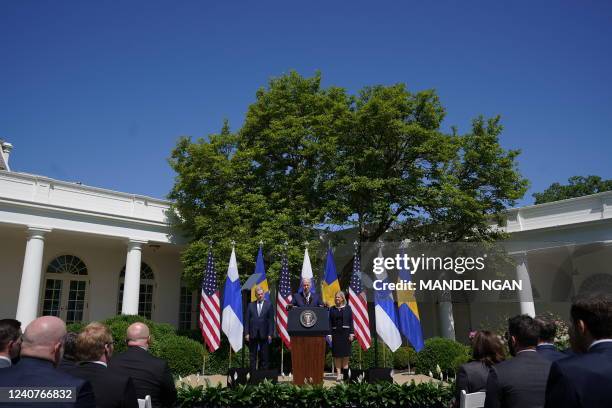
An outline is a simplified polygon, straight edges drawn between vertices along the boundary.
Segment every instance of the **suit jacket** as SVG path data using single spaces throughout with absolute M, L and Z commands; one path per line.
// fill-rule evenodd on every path
M 270 301 L 264 300 L 262 307 L 261 314 L 258 316 L 257 305 L 257 301 L 248 304 L 246 315 L 244 332 L 249 335 L 250 338 L 255 339 L 264 339 L 274 334 L 274 311 Z
M 315 293 L 310 292 L 310 304 L 307 304 L 305 297 L 302 293 L 295 293 L 292 298 L 292 306 L 303 307 L 307 306 L 316 307 L 323 307 L 325 306 L 321 300 L 320 296 Z
M 57 369 L 65 372 L 69 372 L 71 370 L 75 367 L 76 367 L 77 362 L 75 360 L 64 357 L 60 362 L 57 367 Z
M 97 408 L 138 408 L 138 403 L 133 382 L 131 378 L 115 371 L 100 364 L 91 362 L 83 362 L 73 366 L 68 372 L 74 376 L 80 378 L 87 380 L 92 384 L 96 400 L 96 404 Z
M 173 379 L 170 370 L 166 361 L 152 355 L 146 350 L 137 346 L 130 346 L 126 351 L 117 355 L 112 357 L 109 363 L 109 368 L 124 375 L 132 378 L 136 392 L 137 398 L 144 399 L 146 395 L 150 395 L 152 402 L 154 408 L 163 407 L 172 407 L 177 397 L 177 393 Z
M 558 350 L 554 345 L 545 344 L 543 345 L 538 345 L 535 350 L 544 358 L 552 362 L 556 361 L 560 359 L 568 357 L 568 355 Z
M 51 361 L 29 357 L 22 357 L 19 363 L 12 367 L 0 370 L 0 387 L 49 387 L 74 388 L 76 393 L 76 402 L 65 402 L 34 403 L 30 405 L 40 408 L 95 408 L 96 402 L 91 384 L 86 380 L 72 376 L 56 369 Z M 0 403 L 0 407 L 23 407 L 28 404 L 20 403 Z
M 5 360 L 7 359 L 0 358 L 0 368 L 7 368 L 12 366 L 10 365 L 12 365 L 10 360 Z
M 351 307 L 347 305 L 341 308 L 337 308 L 336 305 L 329 309 L 330 323 L 332 330 L 343 329 L 349 329 L 349 334 L 354 334 L 353 320 Z
M 524 351 L 519 353 L 514 357 L 492 367 L 487 380 L 485 408 L 540 408 L 544 406 L 546 384 L 550 368 L 551 362 L 543 358 L 536 351 Z
M 457 372 L 456 381 L 457 394 L 456 396 L 457 404 L 459 403 L 461 391 L 464 390 L 468 393 L 472 393 L 476 392 L 485 391 L 490 368 L 480 361 L 472 361 L 460 366 Z
M 552 364 L 546 391 L 546 408 L 568 408 L 572 407 L 605 408 L 612 407 L 612 342 L 594 344 L 586 354 L 579 354 L 566 358 L 558 360 Z

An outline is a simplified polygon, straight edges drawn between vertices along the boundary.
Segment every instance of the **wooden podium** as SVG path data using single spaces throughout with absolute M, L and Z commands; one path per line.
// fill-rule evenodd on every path
M 292 361 L 293 383 L 297 385 L 312 384 L 321 384 L 323 381 L 323 377 L 325 358 L 325 336 L 330 333 L 329 324 L 329 314 L 327 308 L 317 307 L 295 307 L 289 310 L 288 321 L 288 332 L 291 337 L 291 351 Z

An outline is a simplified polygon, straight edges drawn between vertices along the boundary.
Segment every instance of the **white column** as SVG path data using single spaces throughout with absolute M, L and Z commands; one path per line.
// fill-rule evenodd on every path
M 49 229 L 33 227 L 29 227 L 24 259 L 21 281 L 16 314 L 16 319 L 19 320 L 24 328 L 33 320 L 37 317 L 38 304 L 42 275 L 42 265 L 44 249 L 44 235 L 51 230 Z
M 455 333 L 453 311 L 452 301 L 451 297 L 451 293 L 447 291 L 441 292 L 440 301 L 438 305 L 439 320 L 441 332 L 442 337 L 451 339 L 455 340 Z
M 528 271 L 527 254 L 525 252 L 515 255 L 516 265 L 516 279 L 521 282 L 522 288 L 518 294 L 520 305 L 520 313 L 535 317 L 535 306 L 533 300 L 532 287 Z
M 130 240 L 128 243 L 128 250 L 127 254 L 122 305 L 122 309 L 121 313 L 124 315 L 138 315 L 140 280 L 141 257 L 142 245 L 147 242 L 136 240 Z

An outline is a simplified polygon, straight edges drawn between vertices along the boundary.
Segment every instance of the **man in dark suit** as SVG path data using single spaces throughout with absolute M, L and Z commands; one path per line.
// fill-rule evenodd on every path
M 274 330 L 274 312 L 271 303 L 264 298 L 264 290 L 259 286 L 255 288 L 256 301 L 249 304 L 247 308 L 245 323 L 245 340 L 249 343 L 250 370 L 257 370 L 257 361 L 259 358 L 259 369 L 269 369 L 269 345 L 271 341 Z
M 0 368 L 7 368 L 13 365 L 13 362 L 19 357 L 21 346 L 21 324 L 18 320 L 12 319 L 0 319 Z
M 79 333 L 72 332 L 68 332 L 64 339 L 64 351 L 62 359 L 58 365 L 57 369 L 67 372 L 76 366 L 77 361 L 76 352 L 76 341 Z
M 323 307 L 325 306 L 321 300 L 321 298 L 315 293 L 311 293 L 311 283 L 310 279 L 302 279 L 302 293 L 295 293 L 292 297 L 292 305 L 299 307 L 311 306 L 316 307 Z
M 137 322 L 129 326 L 127 332 L 127 340 L 128 350 L 115 356 L 111 359 L 108 367 L 132 378 L 136 391 L 137 398 L 144 399 L 146 395 L 150 395 L 153 407 L 171 407 L 176 400 L 177 394 L 174 382 L 168 364 L 163 360 L 151 355 L 148 350 L 150 345 L 150 335 L 149 328 L 143 323 Z
M 540 329 L 538 343 L 536 350 L 542 357 L 552 362 L 553 362 L 559 359 L 567 357 L 568 355 L 560 352 L 554 344 L 554 339 L 557 332 L 557 326 L 553 319 L 546 317 L 540 317 L 535 319 Z
M 19 363 L 12 367 L 0 370 L 0 387 L 55 387 L 65 390 L 72 389 L 77 401 L 71 402 L 38 402 L 27 405 L 23 401 L 15 403 L 0 403 L 0 407 L 16 406 L 14 407 L 35 406 L 39 408 L 95 408 L 96 403 L 91 385 L 88 381 L 74 377 L 55 368 L 60 360 L 63 349 L 63 339 L 66 333 L 65 323 L 59 318 L 51 316 L 43 316 L 31 322 L 26 328 L 23 337 Z
M 570 311 L 572 323 L 570 331 L 570 341 L 577 354 L 557 361 L 552 364 L 546 391 L 546 408 L 608 408 L 612 406 L 612 296 L 608 294 L 587 296 L 576 300 L 572 305 Z
M 542 408 L 544 403 L 546 383 L 550 368 L 551 362 L 541 357 L 535 350 L 539 334 L 539 328 L 533 318 L 527 315 L 520 315 L 509 319 L 507 338 L 510 352 L 513 358 L 500 363 L 491 368 L 487 382 L 485 408 Z
M 93 387 L 96 400 L 97 408 L 138 408 L 138 403 L 133 382 L 131 378 L 107 367 L 108 362 L 113 352 L 113 342 L 112 335 L 108 327 L 100 323 L 94 322 L 86 326 L 78 336 L 76 342 L 76 353 L 79 363 L 68 369 L 68 373 L 89 381 Z

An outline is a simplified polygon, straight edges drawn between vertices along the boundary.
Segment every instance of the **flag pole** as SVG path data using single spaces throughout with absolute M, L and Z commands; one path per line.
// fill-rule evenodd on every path
M 208 353 L 205 353 L 203 357 L 202 369 L 202 373 L 203 377 L 205 375 L 206 359 L 206 354 Z
M 281 340 L 281 374 L 284 378 L 285 375 L 284 372 L 284 347 L 282 339 Z
M 362 367 L 362 349 L 360 345 L 359 346 L 359 368 L 361 371 Z
M 386 347 L 384 344 L 382 348 L 383 354 L 383 367 L 386 367 Z

